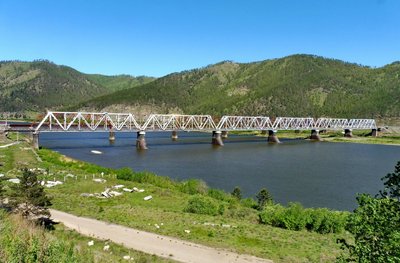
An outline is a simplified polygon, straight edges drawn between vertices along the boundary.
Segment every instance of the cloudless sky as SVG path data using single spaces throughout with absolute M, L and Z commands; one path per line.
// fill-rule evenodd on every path
M 56 63 L 70 66 L 85 73 L 148 75 L 159 77 L 170 73 L 204 66 L 226 60 L 232 60 L 238 62 L 249 62 L 275 58 L 300 53 L 312 54 L 333 58 L 375 67 L 379 67 L 400 59 L 400 0 L 394 0 L 196 0 L 95 0 L 0 0 L 0 60 L 22 60 L 47 59 Z

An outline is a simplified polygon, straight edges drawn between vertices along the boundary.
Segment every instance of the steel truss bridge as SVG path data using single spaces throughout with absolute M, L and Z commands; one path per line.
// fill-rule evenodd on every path
M 262 116 L 222 116 L 220 119 L 214 118 L 210 115 L 191 115 L 169 114 L 152 114 L 144 119 L 139 119 L 130 113 L 110 113 L 106 112 L 102 113 L 86 112 L 55 112 L 49 111 L 39 123 L 30 127 L 31 131 L 36 133 L 43 132 L 68 132 L 91 131 L 96 132 L 113 131 L 117 132 L 130 131 L 144 132 L 149 131 L 236 131 L 295 130 L 336 130 L 377 129 L 377 127 L 374 119 L 351 119 L 329 118 L 319 118 L 279 117 L 273 118 Z

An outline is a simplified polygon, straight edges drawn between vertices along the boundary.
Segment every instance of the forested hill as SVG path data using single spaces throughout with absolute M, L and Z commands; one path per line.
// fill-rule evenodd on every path
M 57 109 L 71 105 L 119 90 L 129 88 L 146 83 L 155 79 L 148 77 L 134 77 L 125 75 L 115 76 L 90 75 L 81 73 L 70 67 L 57 65 L 48 61 L 43 60 L 32 62 L 6 61 L 0 62 L 0 112 L 43 112 L 46 108 L 53 109 Z
M 308 55 L 295 55 L 284 58 L 244 64 L 229 62 L 223 62 L 203 68 L 171 74 L 144 85 L 116 92 L 110 95 L 100 97 L 78 105 L 74 109 L 82 108 L 101 109 L 118 108 L 135 110 L 143 108 L 162 113 L 180 112 L 194 114 L 211 114 L 218 115 L 229 114 L 242 115 L 291 116 L 324 116 L 347 117 L 372 117 L 376 118 L 392 116 L 396 117 L 400 116 L 400 63 L 398 62 L 379 68 L 371 68 L 341 61 Z

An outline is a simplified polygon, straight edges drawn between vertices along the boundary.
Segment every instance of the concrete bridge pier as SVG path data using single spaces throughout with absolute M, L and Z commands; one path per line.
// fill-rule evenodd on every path
M 109 140 L 110 142 L 114 142 L 115 140 L 115 133 L 112 129 L 109 133 Z
M 311 140 L 322 141 L 322 140 L 319 134 L 319 130 L 313 129 L 312 131 L 311 129 L 311 134 L 310 138 Z
M 268 142 L 273 143 L 280 143 L 280 141 L 277 136 L 277 130 L 269 130 L 268 133 Z
M 350 129 L 345 129 L 344 132 L 344 137 L 349 137 L 349 138 L 353 137 L 352 130 Z
M 213 131 L 212 134 L 212 144 L 218 146 L 223 146 L 224 144 L 222 140 L 222 135 L 221 137 L 222 132 L 220 131 Z
M 137 133 L 136 148 L 139 150 L 144 150 L 148 149 L 147 146 L 145 138 L 145 133 L 146 135 L 145 131 L 140 131 L 138 132 Z
M 371 134 L 372 137 L 377 137 L 378 133 L 377 129 L 372 129 Z
M 39 133 L 37 132 L 33 132 L 32 135 L 32 147 L 35 149 L 39 149 Z
M 228 131 L 222 131 L 221 135 L 222 139 L 224 139 L 228 138 Z
M 172 141 L 177 141 L 178 137 L 178 135 L 177 131 L 172 131 L 171 137 Z

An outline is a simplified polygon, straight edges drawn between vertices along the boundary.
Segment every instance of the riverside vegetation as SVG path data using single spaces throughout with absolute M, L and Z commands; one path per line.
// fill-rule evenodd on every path
M 291 204 L 287 207 L 275 204 L 265 188 L 256 195 L 257 200 L 249 198 L 241 199 L 240 189 L 236 189 L 230 194 L 214 189 L 209 189 L 203 182 L 195 180 L 179 182 L 147 172 L 133 172 L 127 168 L 115 170 L 70 159 L 52 151 L 43 149 L 37 152 L 42 160 L 39 164 L 32 155 L 23 165 L 40 167 L 46 170 L 39 178 L 47 179 L 55 177 L 61 179 L 68 173 L 72 173 L 78 177 L 66 179 L 64 184 L 47 190 L 48 195 L 52 197 L 53 207 L 60 210 L 158 233 L 177 237 L 208 245 L 234 250 L 237 252 L 250 254 L 280 262 L 330 262 L 336 259 L 365 262 L 366 255 L 378 247 L 382 261 L 400 256 L 394 252 L 390 255 L 384 251 L 399 251 L 400 242 L 396 239 L 399 229 L 400 211 L 397 206 L 399 202 L 395 195 L 398 191 L 400 172 L 400 163 L 392 175 L 385 178 L 386 189 L 382 192 L 382 198 L 359 198 L 359 208 L 353 213 L 333 211 L 326 209 L 305 209 L 299 204 Z M 102 192 L 105 187 L 123 183 L 128 188 L 136 187 L 145 189 L 145 193 L 134 193 L 108 199 L 81 196 L 82 193 Z M 5 163 L 5 167 L 14 167 L 7 175 L 20 174 L 14 156 L 25 150 L 20 146 L 12 146 L 8 152 L 3 151 Z M 93 181 L 93 176 L 100 177 L 105 173 L 106 184 L 100 184 Z M 341 240 L 347 250 L 340 250 L 336 240 Z M 143 201 L 143 197 L 150 194 L 154 197 L 150 202 Z M 371 217 L 370 209 L 380 212 Z M 373 238 L 375 247 L 367 246 Z
M 54 179 L 63 181 L 64 176 L 69 173 L 76 175 L 77 179 L 66 177 L 66 183 L 45 190 L 52 199 L 53 208 L 77 215 L 86 216 L 148 231 L 176 237 L 211 246 L 233 250 L 239 253 L 246 253 L 280 262 L 328 262 L 334 260 L 341 252 L 339 246 L 335 241 L 339 238 L 345 238 L 351 240 L 351 235 L 343 231 L 322 234 L 304 229 L 299 231 L 290 230 L 265 224 L 260 222 L 261 201 L 250 199 L 240 199 L 232 195 L 216 189 L 209 189 L 204 183 L 194 180 L 179 182 L 147 172 L 137 173 L 127 169 L 114 170 L 70 159 L 50 150 L 42 149 L 37 152 L 42 161 L 38 161 L 30 148 L 24 143 L 0 150 L 1 160 L 0 173 L 4 173 L 9 178 L 21 173 L 19 168 L 26 167 L 39 167 L 48 171 L 51 175 L 40 174 L 38 178 L 50 180 Z M 144 193 L 126 193 L 121 196 L 108 199 L 101 199 L 81 196 L 82 193 L 102 192 L 106 186 L 110 186 L 123 183 L 128 188 L 136 187 L 145 189 Z M 102 178 L 100 173 L 104 173 L 105 184 L 97 183 L 92 180 L 93 176 Z M 148 195 L 153 195 L 153 200 L 147 202 L 142 199 Z M 154 224 L 158 224 L 161 228 L 156 228 Z M 190 234 L 184 231 L 190 229 Z

